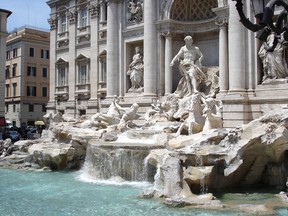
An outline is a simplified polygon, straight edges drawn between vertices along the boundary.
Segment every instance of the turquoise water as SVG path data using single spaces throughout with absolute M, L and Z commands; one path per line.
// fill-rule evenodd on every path
M 174 216 L 195 215 L 199 216 L 222 215 L 248 215 L 243 213 L 229 212 L 221 212 L 196 209 L 178 208 L 174 208 L 164 205 L 159 201 L 139 198 L 138 195 L 143 191 L 144 187 L 150 186 L 143 183 L 110 185 L 105 182 L 95 182 L 83 181 L 79 172 L 33 172 L 5 169 L 0 169 L 0 215 L 10 216 L 28 216 L 32 215 L 51 216 L 71 215 L 84 216 L 88 215 L 121 216 L 154 216 Z M 287 209 L 283 209 L 278 211 L 277 215 L 288 215 Z

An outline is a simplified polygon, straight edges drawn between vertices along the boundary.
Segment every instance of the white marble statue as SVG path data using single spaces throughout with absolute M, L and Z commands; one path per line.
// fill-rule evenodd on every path
M 172 94 L 171 94 L 166 97 L 165 97 L 163 101 L 158 100 L 151 104 L 151 109 L 147 110 L 147 111 L 145 114 L 145 119 L 147 124 L 159 122 L 168 121 L 175 121 L 174 114 L 177 112 L 178 108 L 178 104 L 179 102 L 177 98 Z
M 126 74 L 130 76 L 131 84 L 131 88 L 127 91 L 131 92 L 134 92 L 142 88 L 143 88 L 143 69 L 144 71 L 143 57 L 141 53 L 140 52 L 140 48 L 141 47 L 137 46 L 135 48 L 135 55 L 134 53 L 133 59 L 129 66 L 129 69 Z
M 120 127 L 118 128 L 123 128 L 125 127 L 127 123 L 132 122 L 134 120 L 139 118 L 140 117 L 137 113 L 139 108 L 139 105 L 137 103 L 133 103 L 130 108 L 122 108 L 119 104 L 115 103 L 114 104 L 114 105 L 119 114 L 120 113 L 124 113 L 123 114 L 121 118 L 118 126 Z
M 222 102 L 213 98 L 209 98 L 204 101 L 205 106 L 203 110 L 203 117 L 205 117 L 205 123 L 203 127 L 203 131 L 206 131 L 212 129 L 221 128 L 223 127 L 222 112 Z
M 108 126 L 109 125 L 117 124 L 119 123 L 122 116 L 121 113 L 118 108 L 119 105 L 118 104 L 120 100 L 119 97 L 115 96 L 113 101 L 110 105 L 108 109 L 107 113 L 97 113 L 93 116 L 92 116 L 90 121 L 92 126 L 97 126 L 104 125 Z
M 180 135 L 183 129 L 185 129 L 187 130 L 189 135 L 201 132 L 204 126 L 205 120 L 204 116 L 202 115 L 203 111 L 202 105 L 201 103 L 203 100 L 201 94 L 197 93 L 196 93 L 189 97 L 189 103 L 190 103 L 188 108 L 188 116 L 180 126 L 176 134 L 176 136 Z
M 288 70 L 287 63 L 285 59 L 284 52 L 285 46 L 283 45 L 283 41 L 281 41 L 281 39 L 277 38 L 277 36 L 275 32 L 271 32 L 271 33 L 267 38 L 266 42 L 263 43 L 258 53 L 259 57 L 262 59 L 263 69 L 264 75 L 262 80 L 264 81 L 267 79 L 275 79 L 284 78 L 288 77 Z M 274 50 L 273 51 L 270 49 L 274 48 Z
M 200 49 L 193 44 L 193 37 L 189 36 L 184 37 L 185 45 L 181 48 L 177 54 L 173 59 L 170 64 L 170 67 L 174 65 L 175 61 L 180 61 L 179 70 L 182 76 L 183 76 L 180 80 L 176 91 L 174 93 L 180 97 L 192 95 L 194 93 L 198 92 L 198 86 L 201 82 L 205 80 L 205 75 L 200 68 L 202 65 L 203 54 L 201 53 Z
M 136 2 L 134 1 L 136 0 L 130 0 L 128 3 L 128 22 L 139 22 L 143 21 L 143 9 L 142 5 L 140 1 Z

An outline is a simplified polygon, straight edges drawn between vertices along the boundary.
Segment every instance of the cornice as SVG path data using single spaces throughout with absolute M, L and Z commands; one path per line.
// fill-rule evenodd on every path
M 208 32 L 217 31 L 218 28 L 215 22 L 217 20 L 217 16 L 213 18 L 208 20 L 193 22 L 184 22 L 172 20 L 170 19 L 158 21 L 156 24 L 158 29 L 163 32 L 180 33 L 191 33 L 204 32 Z

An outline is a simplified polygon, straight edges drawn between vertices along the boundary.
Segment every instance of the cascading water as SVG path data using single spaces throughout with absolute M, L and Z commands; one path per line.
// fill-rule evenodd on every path
M 154 174 L 151 174 L 151 167 L 144 163 L 146 157 L 149 153 L 148 149 L 122 147 L 109 145 L 110 146 L 100 145 L 102 146 L 94 145 L 89 145 L 87 149 L 85 162 L 83 170 L 90 176 L 96 179 L 106 179 L 119 178 L 125 181 L 130 181 L 153 182 L 153 178 Z
M 200 194 L 206 194 L 208 190 L 208 188 L 205 183 L 205 179 L 206 175 L 204 169 L 206 168 L 203 165 L 203 159 L 202 155 L 196 155 L 196 166 L 202 169 L 203 170 L 200 180 Z

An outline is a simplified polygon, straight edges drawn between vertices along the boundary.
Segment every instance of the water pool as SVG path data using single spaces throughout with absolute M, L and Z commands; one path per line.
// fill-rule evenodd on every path
M 174 216 L 195 215 L 199 216 L 224 215 L 249 215 L 246 213 L 227 211 L 220 211 L 200 209 L 174 208 L 161 204 L 161 202 L 156 200 L 150 200 L 139 198 L 138 195 L 142 192 L 144 187 L 150 186 L 144 183 L 127 183 L 115 185 L 104 182 L 82 181 L 80 172 L 49 172 L 51 171 L 36 172 L 6 169 L 0 169 L 0 215 L 11 216 L 33 216 L 37 215 L 46 216 L 74 215 L 81 216 L 99 215 L 108 216 L 112 215 L 123 216 L 143 216 L 147 215 L 151 216 L 155 215 L 160 216 Z M 277 215 L 288 215 L 287 209 L 281 209 L 277 211 Z

